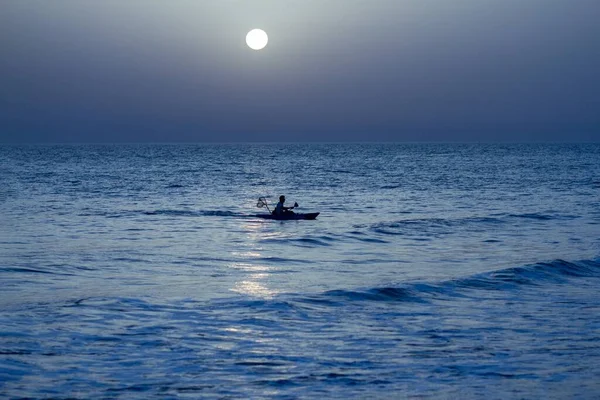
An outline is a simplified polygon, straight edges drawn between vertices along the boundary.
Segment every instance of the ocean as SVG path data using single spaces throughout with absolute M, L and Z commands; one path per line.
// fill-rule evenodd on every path
M 370 144 L 192 144 L 0 145 L 0 398 L 142 399 L 157 398 L 257 399 L 538 398 L 599 398 L 600 386 L 600 144 Z M 300 205 L 295 212 L 321 212 L 315 221 L 275 221 L 258 218 L 257 198 L 265 195 L 272 209 L 280 195 Z

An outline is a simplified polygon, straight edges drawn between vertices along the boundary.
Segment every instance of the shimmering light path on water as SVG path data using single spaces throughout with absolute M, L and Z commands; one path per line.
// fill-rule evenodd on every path
M 400 396 L 433 397 L 572 397 L 593 398 L 598 391 L 600 356 L 600 298 L 597 293 L 600 274 L 600 145 L 393 145 L 184 145 L 10 146 L 0 147 L 0 176 L 4 185 L 0 200 L 0 395 L 6 397 L 144 398 L 213 397 L 387 398 Z M 267 221 L 257 218 L 256 198 L 266 194 L 273 202 L 281 193 L 300 204 L 299 212 L 321 211 L 317 221 Z

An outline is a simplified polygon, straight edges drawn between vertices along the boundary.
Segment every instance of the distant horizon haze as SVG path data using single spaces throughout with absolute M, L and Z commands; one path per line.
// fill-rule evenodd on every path
M 293 3 L 270 0 L 175 1 L 107 0 L 101 2 L 5 0 L 0 7 L 0 143 L 228 142 L 600 142 L 600 1 L 530 0 L 525 2 L 514 0 L 380 0 L 369 2 L 354 0 L 306 1 Z M 269 45 L 258 52 L 247 47 L 244 36 L 256 27 L 269 34 Z

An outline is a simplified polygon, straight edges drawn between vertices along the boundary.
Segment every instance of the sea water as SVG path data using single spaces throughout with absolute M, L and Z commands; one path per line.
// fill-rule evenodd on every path
M 116 145 L 37 145 L 0 147 L 0 397 L 5 398 L 369 398 L 599 398 L 600 386 L 600 144 L 142 144 Z M 272 208 L 281 194 L 301 212 L 321 212 L 316 221 L 272 221 L 255 217 L 268 211 L 256 208 L 258 196 L 266 196 Z

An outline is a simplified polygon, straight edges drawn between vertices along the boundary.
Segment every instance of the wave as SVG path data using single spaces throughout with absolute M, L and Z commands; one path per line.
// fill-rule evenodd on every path
M 0 273 L 3 272 L 13 273 L 28 274 L 56 274 L 53 272 L 42 269 L 25 267 L 0 267 Z
M 436 299 L 447 299 L 459 297 L 477 297 L 479 291 L 505 291 L 518 289 L 530 286 L 540 286 L 566 283 L 573 279 L 590 278 L 600 278 L 600 259 L 598 260 L 585 260 L 574 262 L 555 260 L 551 262 L 544 262 L 483 273 L 464 278 L 434 283 L 423 282 L 406 284 L 398 287 L 379 287 L 362 291 L 336 290 L 328 291 L 323 294 L 325 298 L 330 300 L 341 299 L 353 301 L 371 301 L 426 302 Z
M 366 229 L 376 234 L 389 235 L 419 235 L 426 234 L 439 236 L 453 233 L 460 229 L 479 230 L 499 226 L 506 224 L 513 224 L 519 220 L 532 220 L 542 222 L 555 220 L 560 221 L 576 219 L 578 216 L 573 215 L 559 214 L 550 212 L 548 213 L 532 213 L 510 214 L 505 213 L 493 214 L 486 216 L 473 216 L 461 218 L 424 218 L 404 219 L 392 221 L 388 221 L 367 225 L 354 225 L 353 229 Z
M 248 215 L 229 211 L 207 210 L 198 210 L 194 211 L 188 210 L 172 210 L 164 209 L 166 210 L 145 211 L 141 212 L 146 215 L 159 215 L 170 216 L 193 217 L 213 216 L 224 217 L 248 217 Z
M 321 246 L 322 247 L 332 246 L 332 242 L 336 242 L 339 240 L 331 236 L 324 235 L 322 236 L 308 237 L 308 236 L 297 238 L 266 238 L 261 240 L 262 243 L 271 243 L 290 244 L 295 246 L 300 247 L 312 248 Z
M 553 220 L 567 220 L 579 218 L 577 216 L 571 215 L 550 214 L 534 213 L 523 213 L 521 214 L 510 214 L 507 216 L 511 218 L 524 219 L 530 219 L 542 221 Z
M 157 210 L 125 210 L 116 212 L 94 211 L 86 210 L 78 214 L 78 216 L 85 217 L 95 217 L 118 218 L 135 217 L 141 214 L 151 216 L 189 217 L 227 217 L 246 218 L 255 217 L 256 214 L 245 214 L 237 212 L 214 210 L 195 210 L 173 209 L 159 209 Z
M 369 226 L 369 230 L 375 233 L 387 235 L 411 235 L 417 233 L 421 234 L 425 233 L 432 234 L 448 234 L 454 232 L 456 228 L 464 227 L 468 225 L 495 225 L 505 223 L 502 219 L 491 217 L 470 217 L 468 218 L 453 219 L 435 218 L 407 219 L 389 222 L 383 222 L 375 224 Z M 355 226 L 355 228 L 364 228 L 364 226 Z
M 323 235 L 325 236 L 313 237 L 304 237 L 296 239 L 289 239 L 290 242 L 302 247 L 307 246 L 311 247 L 312 246 L 331 246 L 331 242 L 338 240 L 331 237 Z

